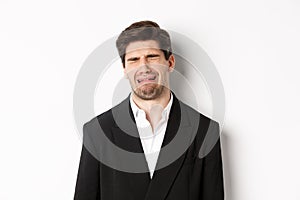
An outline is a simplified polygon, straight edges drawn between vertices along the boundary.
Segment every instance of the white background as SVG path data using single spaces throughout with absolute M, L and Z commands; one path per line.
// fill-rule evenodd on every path
M 299 143 L 300 83 L 299 75 L 300 59 L 300 6 L 297 0 L 261 0 L 243 1 L 239 0 L 221 1 L 212 0 L 200 1 L 136 1 L 130 0 L 117 2 L 113 0 L 107 1 L 18 1 L 0 0 L 0 90 L 1 94 L 0 113 L 1 128 L 0 163 L 0 199 L 64 200 L 73 198 L 81 147 L 81 143 L 74 123 L 72 106 L 74 85 L 81 66 L 89 54 L 104 41 L 117 34 L 133 22 L 148 19 L 158 22 L 163 28 L 173 30 L 191 38 L 203 48 L 214 62 L 222 79 L 226 96 L 226 116 L 222 138 L 226 192 L 227 200 L 283 200 L 300 200 L 300 147 Z

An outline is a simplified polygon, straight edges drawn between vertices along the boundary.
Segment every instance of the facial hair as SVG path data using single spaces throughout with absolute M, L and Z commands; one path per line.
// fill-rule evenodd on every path
M 165 87 L 162 85 L 154 83 L 148 83 L 134 89 L 133 90 L 136 96 L 140 98 L 140 99 L 147 100 L 153 100 L 157 98 L 162 94 Z

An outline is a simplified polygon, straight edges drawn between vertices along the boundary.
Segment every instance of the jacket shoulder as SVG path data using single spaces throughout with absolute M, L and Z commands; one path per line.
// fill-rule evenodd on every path
M 128 102 L 128 98 L 126 98 L 120 103 L 108 110 L 94 117 L 88 121 L 84 123 L 83 127 L 91 127 L 95 124 L 101 124 L 101 128 L 103 126 L 111 126 L 115 124 L 115 116 L 113 115 L 116 115 L 118 111 L 122 107 L 126 106 Z
M 190 106 L 186 104 L 179 100 L 178 100 L 180 104 L 180 107 L 182 107 L 182 110 L 187 113 L 189 118 L 192 119 L 199 118 L 199 121 L 201 121 L 201 123 L 210 123 L 214 125 L 215 127 L 215 125 L 219 125 L 219 123 L 215 120 L 208 116 L 196 110 Z

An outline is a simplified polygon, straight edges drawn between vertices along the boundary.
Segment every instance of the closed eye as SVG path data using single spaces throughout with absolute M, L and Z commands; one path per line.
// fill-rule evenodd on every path
M 132 58 L 128 58 L 127 61 L 136 61 L 140 58 L 136 57 L 130 57 Z
M 158 54 L 150 54 L 146 55 L 146 58 L 149 59 L 156 59 L 160 57 L 160 55 Z M 141 58 L 139 57 L 131 57 L 127 59 L 127 62 L 134 62 L 139 60 Z
M 149 54 L 148 53 L 147 58 L 155 58 L 159 57 L 159 54 Z

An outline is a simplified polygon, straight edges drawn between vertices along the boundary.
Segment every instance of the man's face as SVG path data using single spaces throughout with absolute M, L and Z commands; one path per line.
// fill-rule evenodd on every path
M 156 41 L 152 40 L 148 40 L 144 41 L 138 41 L 129 43 L 126 49 L 124 74 L 125 73 L 129 80 L 133 91 L 138 97 L 144 100 L 150 100 L 158 98 L 163 92 L 165 90 L 169 88 L 169 74 L 173 69 L 175 64 L 175 60 L 173 55 L 170 56 L 168 60 L 166 60 L 163 51 L 159 49 L 159 45 Z

